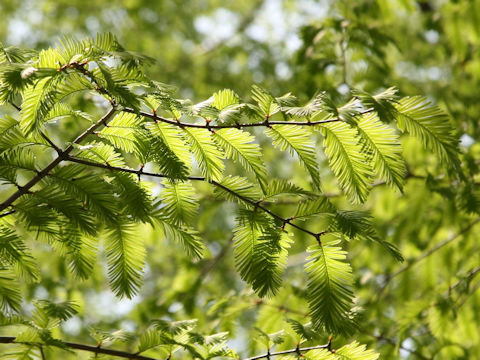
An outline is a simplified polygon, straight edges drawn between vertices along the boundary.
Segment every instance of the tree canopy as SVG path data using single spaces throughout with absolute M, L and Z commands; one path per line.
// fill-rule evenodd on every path
M 311 1 L 173 2 L 64 2 L 44 0 L 37 2 L 3 1 L 0 8 L 6 19 L 0 30 L 0 352 L 5 359 L 105 358 L 156 359 L 264 358 L 359 359 L 395 358 L 414 359 L 467 359 L 480 352 L 480 319 L 478 226 L 480 209 L 478 104 L 475 90 L 480 80 L 480 59 L 474 55 L 479 42 L 479 1 Z

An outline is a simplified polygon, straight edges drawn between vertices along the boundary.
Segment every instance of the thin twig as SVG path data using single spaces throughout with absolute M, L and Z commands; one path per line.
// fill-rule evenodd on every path
M 397 342 L 394 340 L 386 337 L 382 335 L 375 335 L 369 332 L 364 329 L 360 329 L 361 333 L 374 338 L 377 340 L 381 340 L 386 342 L 388 344 L 393 346 L 397 346 Z M 423 354 L 416 350 L 408 348 L 401 344 L 400 343 L 399 348 L 417 356 L 419 358 L 423 360 L 429 360 L 431 359 L 427 357 L 423 355 Z
M 153 113 L 150 113 L 142 111 L 138 111 L 128 107 L 122 109 L 122 111 L 132 113 L 138 114 L 142 116 L 150 118 L 154 120 L 163 122 L 182 127 L 187 127 L 209 129 L 239 128 L 254 127 L 268 127 L 268 125 L 289 125 L 308 126 L 312 126 L 320 124 L 341 121 L 339 118 L 335 118 L 317 121 L 305 122 L 283 121 L 269 121 L 267 126 L 266 122 L 254 123 L 249 123 L 227 124 L 218 125 L 212 124 L 205 125 L 182 122 L 165 118 Z
M 81 134 L 64 150 L 58 152 L 58 156 L 49 164 L 42 170 L 37 173 L 33 178 L 19 189 L 3 202 L 0 205 L 0 212 L 1 212 L 10 206 L 15 201 L 22 196 L 28 193 L 30 189 L 46 176 L 60 163 L 65 160 L 69 153 L 73 150 L 75 145 L 81 143 L 84 139 L 95 131 L 99 127 L 104 125 L 111 117 L 114 113 L 116 109 L 112 105 L 112 107 L 100 120 L 93 124 L 86 130 Z
M 237 198 L 254 207 L 261 210 L 276 219 L 280 221 L 285 225 L 287 224 L 297 229 L 314 237 L 318 241 L 319 237 L 325 234 L 325 232 L 315 233 L 292 222 L 293 218 L 284 218 L 263 206 L 260 203 L 245 197 L 216 181 L 212 180 L 208 180 L 204 177 L 194 176 L 189 176 L 185 179 L 195 181 L 202 181 L 207 182 L 231 194 Z M 94 167 L 115 171 L 125 172 L 135 174 L 139 176 L 147 176 L 163 178 L 167 178 L 168 176 L 158 173 L 154 173 L 114 166 L 94 162 L 67 155 L 64 160 L 68 161 Z
M 271 356 L 275 356 L 288 354 L 293 353 L 303 352 L 311 350 L 320 349 L 327 349 L 330 347 L 330 343 L 327 344 L 314 346 L 302 348 L 295 348 L 287 350 L 275 352 L 270 352 L 252 357 L 243 359 L 244 360 L 256 360 L 258 359 L 267 358 Z
M 480 217 L 479 217 L 460 230 L 459 232 L 452 236 L 439 243 L 433 247 L 424 252 L 419 256 L 413 259 L 407 261 L 405 265 L 396 271 L 389 275 L 387 277 L 380 291 L 379 290 L 377 301 L 382 295 L 384 291 L 388 286 L 393 278 L 408 270 L 415 265 L 431 255 L 445 246 L 454 241 L 473 227 L 480 222 Z
M 2 214 L 0 214 L 0 218 L 10 215 L 14 213 L 15 213 L 15 209 L 13 209 L 9 211 Z
M 11 101 L 10 103 L 17 111 L 21 111 L 21 108 L 13 102 Z
M 78 343 L 68 342 L 63 342 L 62 340 L 62 344 L 71 349 L 79 350 L 84 351 L 91 352 L 97 354 L 104 354 L 123 358 L 139 360 L 158 360 L 151 357 L 144 356 L 134 353 L 130 353 L 122 351 L 110 349 L 103 348 L 98 346 L 87 345 Z M 22 344 L 22 342 L 16 342 L 14 337 L 0 336 L 0 343 L 8 344 L 11 343 Z
M 46 360 L 46 358 L 43 348 L 43 346 L 38 346 L 41 356 L 42 360 Z
M 273 121 L 269 120 L 268 123 L 264 122 L 254 123 L 246 123 L 224 124 L 217 125 L 209 123 L 207 124 L 195 124 L 168 119 L 160 116 L 155 113 L 150 113 L 143 111 L 139 111 L 132 108 L 125 107 L 120 111 L 137 114 L 154 120 L 159 121 L 180 127 L 181 128 L 189 127 L 193 128 L 212 129 L 238 128 L 259 127 L 268 127 L 273 125 L 308 126 L 314 126 L 334 122 L 343 121 L 339 118 L 334 118 L 315 121 L 306 121 L 302 122 L 296 121 Z M 362 115 L 374 111 L 373 107 L 358 113 L 358 115 Z

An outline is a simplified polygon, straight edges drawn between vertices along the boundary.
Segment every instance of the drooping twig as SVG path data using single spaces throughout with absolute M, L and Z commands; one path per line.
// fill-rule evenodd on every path
M 13 209 L 4 213 L 0 214 L 0 218 L 10 215 L 14 213 L 15 213 L 15 209 Z
M 57 157 L 49 164 L 42 170 L 37 173 L 32 179 L 20 188 L 8 198 L 0 204 L 0 212 L 1 212 L 10 206 L 15 201 L 22 196 L 28 193 L 30 189 L 46 176 L 60 163 L 65 160 L 69 153 L 73 150 L 75 145 L 80 143 L 87 137 L 93 133 L 99 127 L 104 125 L 109 120 L 116 110 L 113 105 L 110 110 L 100 119 L 81 134 L 63 151 L 59 151 Z
M 196 176 L 189 176 L 185 179 L 195 181 L 202 181 L 207 182 L 231 194 L 237 198 L 254 207 L 261 210 L 276 219 L 280 221 L 285 225 L 287 224 L 299 230 L 312 236 L 316 239 L 325 234 L 325 232 L 316 233 L 309 230 L 294 223 L 292 218 L 285 218 L 279 215 L 267 208 L 263 206 L 258 202 L 245 197 L 231 189 L 216 181 L 212 180 L 208 180 L 204 177 Z M 81 159 L 68 155 L 64 159 L 68 161 L 94 167 L 115 171 L 125 172 L 142 176 L 147 176 L 163 178 L 169 177 L 160 173 L 145 172 L 143 169 L 137 170 L 114 166 L 94 162 L 87 160 Z

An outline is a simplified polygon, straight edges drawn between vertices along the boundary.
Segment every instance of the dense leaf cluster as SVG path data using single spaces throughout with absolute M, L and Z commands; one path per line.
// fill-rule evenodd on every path
M 357 327 L 352 270 L 345 247 L 350 240 L 358 239 L 367 247 L 370 241 L 378 243 L 397 260 L 404 260 L 397 248 L 378 235 L 368 213 L 354 208 L 341 208 L 326 197 L 319 160 L 325 158 L 338 184 L 352 204 L 364 204 L 374 186 L 385 183 L 403 192 L 408 173 L 402 153 L 400 135 L 407 133 L 419 139 L 454 178 L 463 178 L 458 155 L 458 143 L 448 118 L 442 110 L 422 96 L 399 98 L 394 87 L 374 95 L 357 90 L 347 102 L 339 104 L 322 91 L 302 106 L 292 93 L 277 97 L 259 87 L 253 86 L 251 100 L 247 103 L 231 90 L 221 90 L 199 104 L 176 98 L 171 88 L 147 77 L 142 68 L 152 60 L 125 50 L 110 33 L 81 41 L 66 39 L 57 47 L 37 52 L 10 47 L 0 48 L 0 102 L 20 109 L 17 115 L 2 117 L 0 124 L 0 179 L 7 195 L 0 205 L 0 305 L 4 325 L 18 323 L 26 328 L 14 341 L 28 344 L 14 356 L 27 358 L 43 346 L 67 348 L 68 344 L 54 338 L 50 330 L 74 313 L 74 305 L 39 302 L 31 321 L 15 317 L 23 304 L 18 281 L 38 281 L 38 266 L 26 239 L 42 242 L 63 255 L 69 271 L 79 279 L 91 278 L 98 252 L 103 255 L 109 285 L 116 296 L 131 298 L 141 291 L 145 268 L 146 249 L 139 231 L 143 224 L 157 228 L 185 249 L 185 257 L 193 261 L 202 257 L 207 247 L 194 223 L 200 212 L 196 186 L 211 186 L 215 198 L 237 203 L 232 231 L 236 267 L 240 275 L 260 297 L 272 297 L 280 292 L 290 247 L 299 232 L 309 236 L 311 243 L 305 265 L 306 290 L 303 296 L 308 303 L 313 332 L 323 332 L 334 335 L 354 333 Z M 171 323 L 156 319 L 139 338 L 136 353 L 141 353 L 161 345 L 168 355 L 181 348 L 195 357 L 205 359 L 219 356 L 236 357 L 227 346 L 225 334 L 199 335 L 191 322 Z M 306 181 L 300 185 L 271 177 L 263 155 L 268 142 L 279 152 L 285 152 L 303 167 Z M 355 342 L 332 352 L 331 346 L 307 352 L 304 357 L 315 359 L 376 359 L 376 355 Z M 75 120 L 69 139 L 55 139 L 51 134 L 67 120 Z M 97 110 L 88 112 L 74 106 L 78 96 L 89 95 Z M 277 209 L 284 197 L 294 198 L 297 207 L 293 215 Z M 99 345 L 122 339 L 123 334 L 106 334 L 99 332 L 96 336 Z M 323 219 L 323 228 L 313 228 L 308 226 L 310 219 Z M 162 178 L 158 195 L 148 180 Z M 297 341 L 309 338 L 297 331 Z M 232 163 L 242 168 L 241 173 L 232 170 Z

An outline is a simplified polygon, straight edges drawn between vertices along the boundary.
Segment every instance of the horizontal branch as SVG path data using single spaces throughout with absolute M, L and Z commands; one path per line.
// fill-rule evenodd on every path
M 242 360 L 256 360 L 264 358 L 269 358 L 272 356 L 276 356 L 294 353 L 298 354 L 299 356 L 304 352 L 317 349 L 330 349 L 331 345 L 331 344 L 330 340 L 329 343 L 322 345 L 307 347 L 302 348 L 298 347 L 291 349 L 282 351 L 274 352 L 267 352 L 267 353 L 248 358 Z
M 0 214 L 0 218 L 10 215 L 14 213 L 15 213 L 15 209 L 13 209 L 4 213 Z
M 479 217 L 460 230 L 459 232 L 443 241 L 431 248 L 422 253 L 421 255 L 413 259 L 407 261 L 406 265 L 405 265 L 390 275 L 389 280 L 397 276 L 406 271 L 419 262 L 431 255 L 445 246 L 450 243 L 454 241 L 473 227 L 480 222 L 480 217 Z
M 216 125 L 208 123 L 203 125 L 177 121 L 177 120 L 168 119 L 160 116 L 155 113 L 150 113 L 143 111 L 138 111 L 127 107 L 120 110 L 125 112 L 137 114 L 154 120 L 155 121 L 159 121 L 184 128 L 185 127 L 208 129 L 240 128 L 259 127 L 268 127 L 274 125 L 281 125 L 314 126 L 321 124 L 343 121 L 339 117 L 335 118 L 315 121 L 305 121 L 301 122 L 297 121 L 267 121 L 256 123 L 247 123 L 225 124 Z M 368 109 L 358 114 L 359 116 L 373 111 L 373 109 Z
M 285 225 L 287 224 L 297 229 L 314 237 L 318 242 L 320 237 L 325 234 L 325 232 L 315 233 L 292 222 L 293 219 L 289 218 L 284 218 L 263 206 L 258 202 L 245 197 L 216 181 L 212 180 L 208 180 L 204 177 L 194 176 L 189 176 L 185 178 L 192 181 L 202 181 L 207 182 L 231 194 L 237 198 L 266 213 L 272 217 L 280 221 Z M 142 169 L 138 170 L 108 165 L 94 162 L 87 160 L 81 159 L 68 155 L 64 159 L 68 161 L 94 167 L 115 171 L 119 171 L 134 174 L 138 176 L 147 176 L 163 178 L 169 178 L 166 175 L 158 173 L 146 172 Z
M 84 351 L 91 352 L 97 354 L 102 354 L 114 356 L 122 358 L 140 360 L 157 360 L 157 359 L 150 357 L 140 355 L 135 353 L 131 353 L 117 350 L 103 348 L 98 346 L 87 345 L 83 344 L 70 342 L 66 342 L 62 341 L 62 344 L 71 349 L 79 350 Z M 0 336 L 0 343 L 9 344 L 22 344 L 22 342 L 16 342 L 14 337 L 4 336 Z

